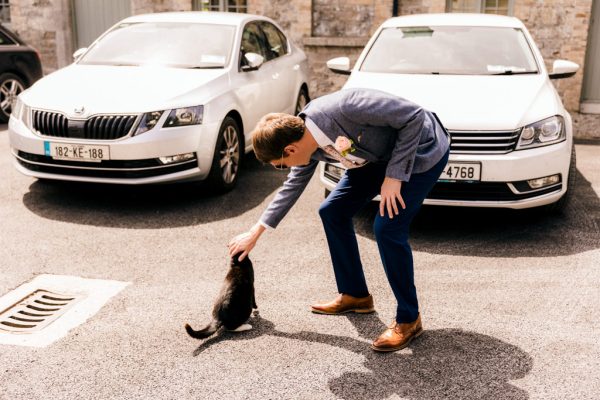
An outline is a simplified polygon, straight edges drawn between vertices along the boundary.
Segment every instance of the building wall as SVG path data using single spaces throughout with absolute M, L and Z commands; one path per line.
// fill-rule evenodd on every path
M 71 21 L 71 9 L 69 0 L 21 0 L 10 2 L 11 22 L 12 29 L 26 42 L 34 47 L 40 52 L 44 73 L 48 73 L 69 64 L 72 60 L 73 44 Z
M 192 7 L 191 0 L 131 0 L 131 4 L 132 14 L 135 15 L 147 13 L 159 12 L 176 11 L 191 11 Z

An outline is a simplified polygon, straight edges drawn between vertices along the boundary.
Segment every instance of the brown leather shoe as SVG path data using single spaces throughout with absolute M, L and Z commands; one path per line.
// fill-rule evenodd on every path
M 420 313 L 415 321 L 408 323 L 398 323 L 394 321 L 391 326 L 382 333 L 373 343 L 371 347 L 373 350 L 381 352 L 389 352 L 401 350 L 409 345 L 411 341 L 421 335 L 423 331 L 420 315 Z
M 371 313 L 375 311 L 372 295 L 365 297 L 359 298 L 344 294 L 340 294 L 336 299 L 328 303 L 315 304 L 311 306 L 312 312 L 322 314 L 334 315 L 352 312 L 359 313 Z

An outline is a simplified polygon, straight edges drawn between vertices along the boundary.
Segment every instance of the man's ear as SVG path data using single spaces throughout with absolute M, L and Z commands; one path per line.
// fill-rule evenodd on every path
M 290 143 L 292 144 L 288 144 L 284 149 L 284 153 L 288 155 L 296 153 L 299 149 L 296 143 Z

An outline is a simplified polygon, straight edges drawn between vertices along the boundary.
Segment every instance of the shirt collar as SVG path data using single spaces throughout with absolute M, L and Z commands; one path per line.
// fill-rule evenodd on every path
M 326 136 L 325 134 L 310 118 L 306 117 L 305 122 L 306 127 L 313 137 L 319 146 L 320 147 L 324 147 L 328 145 L 332 145 L 333 141 Z

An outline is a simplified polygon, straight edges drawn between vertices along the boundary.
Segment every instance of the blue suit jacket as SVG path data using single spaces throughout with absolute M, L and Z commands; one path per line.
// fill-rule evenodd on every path
M 310 118 L 334 143 L 339 135 L 352 139 L 355 150 L 352 155 L 363 158 L 370 162 L 387 163 L 386 176 L 407 182 L 412 174 L 425 172 L 435 165 L 445 154 L 449 146 L 449 135 L 437 118 L 433 113 L 408 100 L 380 91 L 369 89 L 345 89 L 316 99 L 310 102 L 299 115 L 303 118 Z M 283 186 L 263 214 L 260 220 L 264 225 L 275 228 L 295 203 L 312 177 L 319 161 L 327 161 L 326 154 L 319 150 L 312 155 L 310 164 L 292 168 Z

